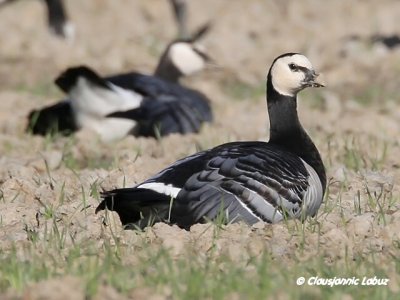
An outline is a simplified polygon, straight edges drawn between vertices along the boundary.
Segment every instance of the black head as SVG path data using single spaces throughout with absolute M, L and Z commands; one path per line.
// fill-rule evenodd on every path
M 182 38 L 172 41 L 167 47 L 161 57 L 155 72 L 155 75 L 168 81 L 177 82 L 182 76 L 188 76 L 204 69 L 207 65 L 207 63 L 213 63 L 212 59 L 206 52 L 205 48 L 197 42 L 208 33 L 211 27 L 210 23 L 207 24 L 198 29 L 190 38 Z
M 66 93 L 69 93 L 70 90 L 75 87 L 77 83 L 79 78 L 84 78 L 95 85 L 99 85 L 103 87 L 108 88 L 108 87 L 105 81 L 91 69 L 85 66 L 79 66 L 75 67 L 69 68 L 58 76 L 55 80 L 55 84 L 62 90 Z

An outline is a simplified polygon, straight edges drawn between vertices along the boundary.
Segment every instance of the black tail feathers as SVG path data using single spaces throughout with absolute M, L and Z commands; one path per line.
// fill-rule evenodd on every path
M 107 191 L 101 193 L 102 201 L 96 209 L 96 214 L 100 211 L 106 209 L 117 212 L 120 218 L 122 225 L 126 226 L 143 228 L 151 224 L 151 223 L 168 221 L 168 216 L 170 201 L 170 197 L 148 189 L 134 188 L 127 188 L 123 189 L 118 189 Z

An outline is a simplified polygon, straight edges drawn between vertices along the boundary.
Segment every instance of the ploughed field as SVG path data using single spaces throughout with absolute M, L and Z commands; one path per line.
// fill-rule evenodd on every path
M 111 144 L 102 143 L 92 132 L 84 130 L 71 137 L 34 137 L 25 132 L 26 116 L 30 110 L 51 103 L 65 96 L 53 86 L 52 80 L 68 66 L 85 64 L 105 75 L 133 70 L 151 74 L 163 49 L 176 36 L 176 29 L 167 0 L 69 0 L 66 4 L 78 32 L 75 41 L 61 41 L 48 34 L 40 1 L 21 1 L 0 9 L 0 298 L 5 299 L 126 299 L 288 299 L 318 298 L 347 299 L 393 299 L 400 291 L 400 196 L 399 192 L 400 160 L 399 155 L 400 111 L 400 49 L 387 50 L 383 45 L 369 43 L 369 37 L 376 33 L 397 34 L 400 5 L 396 0 L 369 1 L 269 1 L 189 0 L 189 26 L 193 29 L 212 19 L 214 27 L 202 42 L 218 65 L 186 80 L 185 84 L 203 92 L 211 98 L 215 117 L 214 124 L 204 126 L 200 134 L 184 136 L 174 135 L 159 140 L 129 137 Z M 329 184 L 324 202 L 316 218 L 301 222 L 293 220 L 274 225 L 216 224 L 195 225 L 188 232 L 162 223 L 141 232 L 123 230 L 117 215 L 109 212 L 94 214 L 101 190 L 134 185 L 183 156 L 229 141 L 268 139 L 268 125 L 265 101 L 265 78 L 273 57 L 286 52 L 301 52 L 308 56 L 316 69 L 324 73 L 327 88 L 303 91 L 299 100 L 300 119 L 320 151 L 327 170 Z M 336 278 L 358 278 L 358 284 L 332 287 L 317 285 L 319 279 Z M 379 279 L 389 279 L 386 285 L 370 285 Z M 306 284 L 297 286 L 296 279 L 305 276 Z

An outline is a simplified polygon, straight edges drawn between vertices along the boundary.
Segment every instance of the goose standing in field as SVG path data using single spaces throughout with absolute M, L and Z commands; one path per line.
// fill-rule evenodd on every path
M 326 185 L 326 174 L 319 152 L 301 125 L 297 113 L 297 93 L 307 87 L 323 87 L 322 83 L 317 80 L 318 75 L 307 58 L 301 54 L 287 53 L 276 58 L 269 71 L 267 81 L 267 101 L 270 120 L 270 139 L 268 143 L 252 141 L 227 143 L 179 160 L 153 177 L 131 188 L 116 189 L 102 193 L 103 200 L 96 209 L 96 213 L 104 209 L 117 212 L 123 225 L 130 225 L 142 228 L 154 222 L 167 222 L 187 229 L 193 224 L 214 220 L 222 213 L 226 222 L 246 221 L 249 225 L 261 221 L 272 223 L 278 222 L 285 218 L 304 218 L 316 214 L 322 202 Z
M 197 42 L 209 29 L 208 24 L 198 30 L 191 39 L 181 39 L 170 43 L 162 55 L 153 77 L 133 72 L 111 76 L 101 79 L 102 83 L 97 88 L 112 86 L 113 96 L 110 90 L 102 96 L 98 88 L 96 93 L 97 97 L 105 97 L 118 98 L 118 92 L 123 94 L 121 99 L 125 99 L 124 106 L 120 103 L 113 107 L 113 100 L 102 99 L 109 105 L 107 109 L 102 106 L 96 100 L 92 103 L 88 98 L 81 101 L 87 105 L 73 108 L 72 103 L 80 102 L 80 97 L 88 97 L 87 92 L 99 82 L 100 76 L 96 75 L 97 79 L 89 85 L 80 84 L 78 88 L 86 90 L 79 94 L 79 89 L 75 89 L 73 93 L 77 99 L 73 99 L 70 93 L 74 87 L 71 83 L 78 82 L 79 77 L 90 82 L 93 76 L 85 79 L 86 75 L 95 72 L 81 68 L 72 68 L 63 73 L 56 81 L 60 88 L 69 95 L 67 99 L 41 109 L 31 111 L 28 117 L 28 131 L 34 134 L 44 135 L 54 130 L 67 135 L 89 125 L 78 116 L 86 112 L 96 118 L 98 125 L 100 120 L 104 121 L 103 127 L 110 123 L 134 124 L 133 122 L 142 124 L 136 130 L 136 134 L 148 136 L 164 135 L 175 132 L 184 133 L 197 132 L 203 122 L 209 122 L 213 119 L 208 100 L 204 95 L 196 91 L 180 86 L 179 81 L 182 77 L 191 75 L 203 69 L 210 59 L 201 46 Z M 113 137 L 110 129 L 105 131 L 99 127 L 95 131 L 101 131 L 101 136 L 107 135 L 104 140 L 118 138 L 118 132 Z M 139 110 L 130 111 L 139 107 L 138 98 L 157 99 L 151 102 L 145 100 Z M 130 101 L 127 96 L 136 93 L 135 100 Z M 176 121 L 176 115 L 180 109 L 187 112 L 179 115 Z M 115 113 L 115 118 L 106 116 L 111 113 Z M 156 126 L 161 126 L 159 132 L 155 132 Z M 178 105 L 178 109 L 174 111 L 174 105 Z M 188 122 L 193 125 L 185 126 Z M 194 120 L 187 119 L 194 116 Z

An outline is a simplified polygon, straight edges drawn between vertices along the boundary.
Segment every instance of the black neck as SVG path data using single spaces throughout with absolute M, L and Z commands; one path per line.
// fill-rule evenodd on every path
M 272 88 L 268 88 L 267 97 L 268 110 L 270 121 L 270 141 L 274 143 L 284 144 L 292 139 L 297 139 L 302 137 L 304 131 L 299 121 L 297 110 L 297 104 L 296 97 L 287 96 L 279 94 L 276 90 Z
M 56 25 L 61 26 L 66 22 L 67 18 L 63 5 L 62 1 L 60 0 L 45 0 L 47 6 L 48 12 L 48 21 L 50 25 Z
M 326 176 L 324 167 L 319 153 L 316 147 L 300 123 L 297 111 L 297 95 L 291 96 L 282 95 L 274 89 L 271 79 L 269 74 L 267 84 L 267 96 L 268 112 L 270 120 L 270 143 L 275 144 L 286 149 L 287 150 L 294 153 L 300 157 L 316 171 L 325 190 L 326 180 Z
M 154 73 L 154 75 L 167 81 L 169 81 L 174 83 L 178 83 L 179 80 L 183 75 L 175 66 L 171 61 L 168 56 L 169 47 L 168 46 L 166 50 L 161 57 Z

